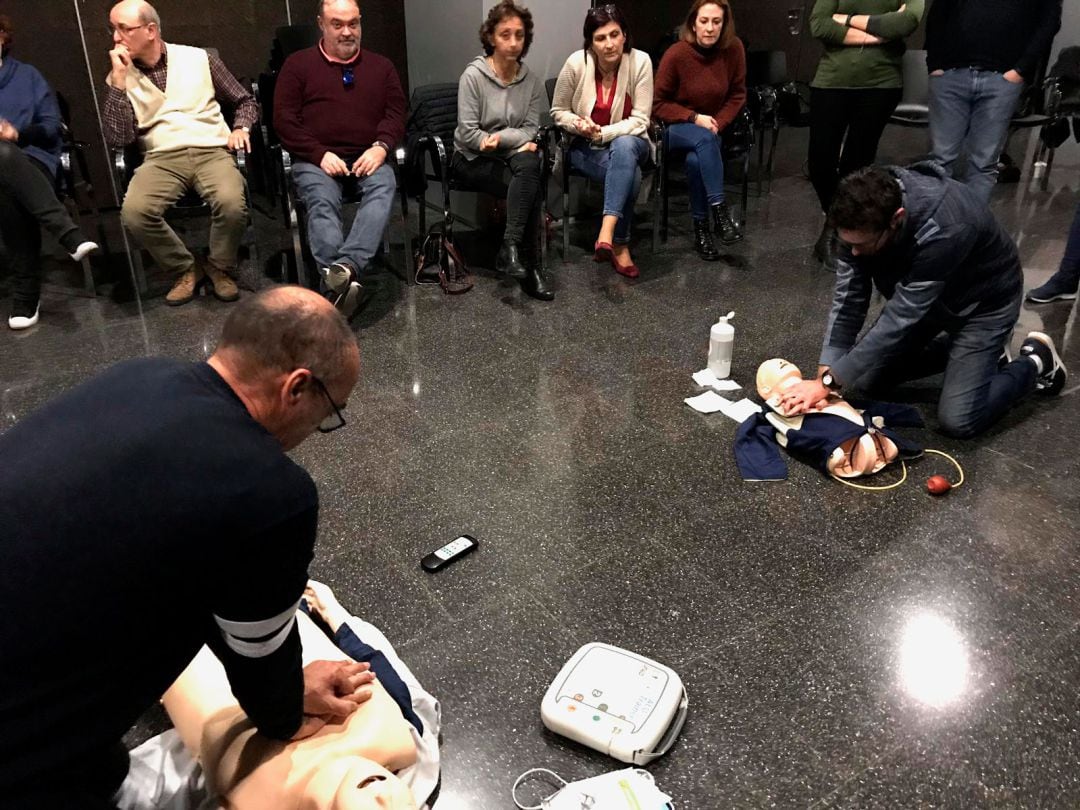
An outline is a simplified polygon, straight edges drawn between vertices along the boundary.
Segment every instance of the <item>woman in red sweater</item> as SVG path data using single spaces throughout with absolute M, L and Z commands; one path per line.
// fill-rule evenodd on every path
M 663 55 L 654 85 L 653 116 L 669 125 L 665 137 L 669 153 L 686 153 L 686 165 L 695 235 L 695 248 L 702 258 L 711 261 L 720 257 L 709 230 L 708 219 L 710 208 L 716 233 L 725 246 L 743 238 L 732 218 L 724 197 L 724 180 L 720 133 L 732 122 L 744 105 L 746 97 L 746 61 L 744 47 L 736 36 L 730 0 L 694 0 L 682 28 L 682 38 Z

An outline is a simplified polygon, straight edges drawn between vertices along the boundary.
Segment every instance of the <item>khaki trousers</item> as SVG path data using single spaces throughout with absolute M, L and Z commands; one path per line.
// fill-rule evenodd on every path
M 124 199 L 121 214 L 123 224 L 160 267 L 169 273 L 180 275 L 194 266 L 194 257 L 164 219 L 165 212 L 188 190 L 195 190 L 211 208 L 211 225 L 209 241 L 209 258 L 214 265 L 223 270 L 235 269 L 238 250 L 248 219 L 244 180 L 227 148 L 205 148 L 186 148 L 147 155 L 143 164 L 136 169 Z

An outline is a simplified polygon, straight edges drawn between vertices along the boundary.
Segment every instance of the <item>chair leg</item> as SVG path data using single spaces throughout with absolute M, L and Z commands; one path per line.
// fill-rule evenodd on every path
M 661 241 L 666 244 L 668 237 L 669 215 L 669 179 L 667 176 L 667 169 L 666 162 L 660 173 L 659 184 L 659 193 L 661 197 L 660 206 L 661 204 Z
M 767 168 L 767 183 L 766 187 L 768 192 L 771 193 L 771 183 L 773 178 L 774 162 L 780 129 L 779 122 L 774 122 L 772 130 L 772 137 L 768 155 Z
M 407 190 L 404 183 L 399 183 L 399 187 L 401 199 L 401 221 L 403 245 L 403 267 L 405 274 L 405 282 L 408 284 L 413 276 L 412 259 L 412 240 L 408 222 L 408 199 Z
M 742 162 L 743 164 L 742 169 L 743 173 L 741 194 L 742 214 L 742 223 L 745 227 L 748 211 L 749 185 L 750 174 L 749 176 L 749 170 L 751 154 L 751 150 L 747 150 Z
M 569 238 L 570 216 L 570 194 L 568 184 L 564 182 L 562 198 L 563 203 L 562 218 L 562 258 L 563 262 L 567 262 L 569 255 Z

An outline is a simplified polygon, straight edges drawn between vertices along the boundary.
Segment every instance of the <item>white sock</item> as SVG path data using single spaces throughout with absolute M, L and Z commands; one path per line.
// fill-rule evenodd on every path
M 1037 370 L 1037 375 L 1040 376 L 1044 373 L 1044 367 L 1043 362 L 1039 356 L 1034 353 L 1026 355 L 1026 356 L 1035 363 Z

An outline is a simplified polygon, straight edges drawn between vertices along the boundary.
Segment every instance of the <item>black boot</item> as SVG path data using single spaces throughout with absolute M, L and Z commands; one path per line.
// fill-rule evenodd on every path
M 543 301 L 552 301 L 556 295 L 548 283 L 537 251 L 532 251 L 526 258 L 526 276 L 521 281 L 521 285 L 524 292 L 531 297 Z
M 715 261 L 720 258 L 720 254 L 714 243 L 708 226 L 707 221 L 694 219 L 693 223 L 694 227 L 694 247 L 699 256 L 706 261 Z
M 837 251 L 835 232 L 826 221 L 821 233 L 813 249 L 813 256 L 821 265 L 824 270 L 835 274 L 837 270 L 837 261 L 836 257 Z
M 724 245 L 729 245 L 737 242 L 744 238 L 732 218 L 730 210 L 725 201 L 711 206 L 712 215 L 714 226 L 714 231 Z
M 495 268 L 497 272 L 518 279 L 525 279 L 527 274 L 526 268 L 519 259 L 519 246 L 505 241 L 500 248 L 496 258 L 496 264 Z

